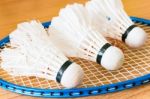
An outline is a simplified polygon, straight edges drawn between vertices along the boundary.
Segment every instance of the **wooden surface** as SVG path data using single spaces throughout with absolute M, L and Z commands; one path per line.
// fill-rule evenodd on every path
M 67 3 L 71 3 L 76 2 L 83 3 L 87 0 L 0 0 L 0 38 L 2 38 L 9 34 L 16 26 L 17 23 L 24 21 L 33 19 L 37 19 L 43 22 L 49 20 L 54 16 L 56 16 L 60 8 L 65 6 Z M 81 98 L 84 99 L 130 99 L 149 99 L 150 97 L 150 84 L 146 84 L 148 85 L 145 85 L 127 90 L 120 92 L 112 93 L 110 94 L 97 96 L 87 97 Z M 129 15 L 134 16 L 142 17 L 145 18 L 150 19 L 150 1 L 148 0 L 123 0 L 125 7 L 125 8 Z M 0 89 L 0 99 L 38 99 L 32 97 L 24 96 Z

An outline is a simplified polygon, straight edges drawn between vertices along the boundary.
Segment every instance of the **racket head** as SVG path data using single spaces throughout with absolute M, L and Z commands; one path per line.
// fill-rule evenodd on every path
M 124 65 L 121 69 L 114 71 L 108 71 L 94 62 L 78 58 L 69 58 L 73 61 L 81 65 L 85 73 L 85 77 L 82 84 L 77 88 L 71 89 L 64 89 L 64 87 L 57 83 L 53 81 L 50 81 L 45 79 L 34 77 L 15 77 L 11 76 L 5 71 L 1 69 L 0 70 L 0 87 L 7 90 L 21 94 L 32 96 L 40 97 L 55 98 L 63 98 L 68 97 L 66 98 L 76 97 L 89 96 L 109 93 L 123 90 L 137 86 L 150 82 L 150 64 L 149 66 L 150 60 L 150 54 L 149 50 L 150 46 L 150 41 L 146 42 L 145 46 L 139 49 L 133 49 L 129 48 L 124 44 L 118 41 L 114 40 L 110 40 L 113 44 L 119 47 L 124 51 L 125 55 L 125 61 Z M 132 20 L 139 26 L 145 29 L 145 30 L 148 34 L 148 39 L 150 38 L 149 33 L 150 35 L 150 20 L 140 19 L 142 18 L 131 17 Z M 0 45 L 2 49 L 5 44 L 9 43 L 9 36 L 7 36 L 7 37 L 0 41 Z M 47 22 L 42 24 L 47 29 L 50 23 L 51 22 Z

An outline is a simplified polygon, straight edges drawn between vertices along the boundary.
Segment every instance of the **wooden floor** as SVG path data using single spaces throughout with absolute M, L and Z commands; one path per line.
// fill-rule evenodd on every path
M 27 20 L 36 19 L 38 19 L 43 22 L 49 20 L 54 16 L 56 16 L 60 8 L 65 6 L 67 3 L 71 3 L 76 2 L 83 3 L 87 0 L 0 0 L 0 38 L 2 38 L 9 34 L 16 26 L 17 23 Z M 105 95 L 96 96 L 81 98 L 84 99 L 150 99 L 150 84 L 146 84 L 148 85 L 145 85 L 131 89 L 120 92 L 113 93 Z M 150 1 L 148 0 L 123 0 L 124 4 L 125 4 L 125 8 L 129 15 L 134 16 L 142 17 L 145 18 L 150 19 Z M 0 99 L 38 99 L 32 97 L 24 96 L 0 89 Z

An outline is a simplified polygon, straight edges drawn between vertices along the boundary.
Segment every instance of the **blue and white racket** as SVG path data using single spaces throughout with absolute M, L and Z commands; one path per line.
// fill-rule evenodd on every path
M 85 73 L 85 77 L 83 82 L 78 88 L 70 89 L 65 89 L 60 85 L 52 81 L 35 77 L 16 77 L 10 76 L 7 72 L 0 68 L 0 87 L 7 90 L 17 93 L 25 95 L 40 97 L 58 98 L 62 98 L 67 97 L 67 98 L 74 97 L 79 97 L 96 95 L 105 94 L 112 92 L 120 91 L 123 90 L 137 86 L 150 82 L 150 40 L 147 40 L 146 45 L 139 49 L 133 49 L 129 48 L 125 45 L 122 43 L 117 43 L 117 46 L 119 46 L 124 49 L 123 50 L 125 55 L 125 62 L 121 69 L 114 71 L 108 71 L 99 66 L 96 66 L 99 64 L 85 60 L 77 58 L 72 58 L 70 59 L 80 64 L 83 68 Z M 150 39 L 150 20 L 140 19 L 142 18 L 131 17 L 134 22 L 139 26 L 143 28 L 148 34 L 148 39 Z M 5 44 L 9 43 L 9 36 L 0 41 L 1 50 Z M 44 27 L 46 28 L 49 26 L 50 22 L 43 23 Z

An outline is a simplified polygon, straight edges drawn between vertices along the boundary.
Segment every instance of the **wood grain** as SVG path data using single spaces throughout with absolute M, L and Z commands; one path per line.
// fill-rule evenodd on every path
M 43 22 L 49 20 L 51 20 L 52 17 L 57 15 L 60 8 L 64 7 L 66 4 L 71 3 L 77 2 L 79 3 L 83 3 L 87 0 L 0 0 L 0 38 L 2 38 L 9 34 L 16 26 L 17 23 L 24 21 L 33 19 L 37 19 Z M 105 95 L 95 96 L 80 98 L 83 99 L 130 99 L 149 99 L 150 97 L 150 85 L 148 84 L 146 85 L 145 85 L 127 90 L 119 92 L 109 94 Z M 150 19 L 150 1 L 148 0 L 123 0 L 127 13 L 132 16 L 136 16 L 145 18 Z M 21 95 L 17 94 L 7 91 L 0 89 L 0 99 L 37 99 L 39 98 L 35 98 Z

